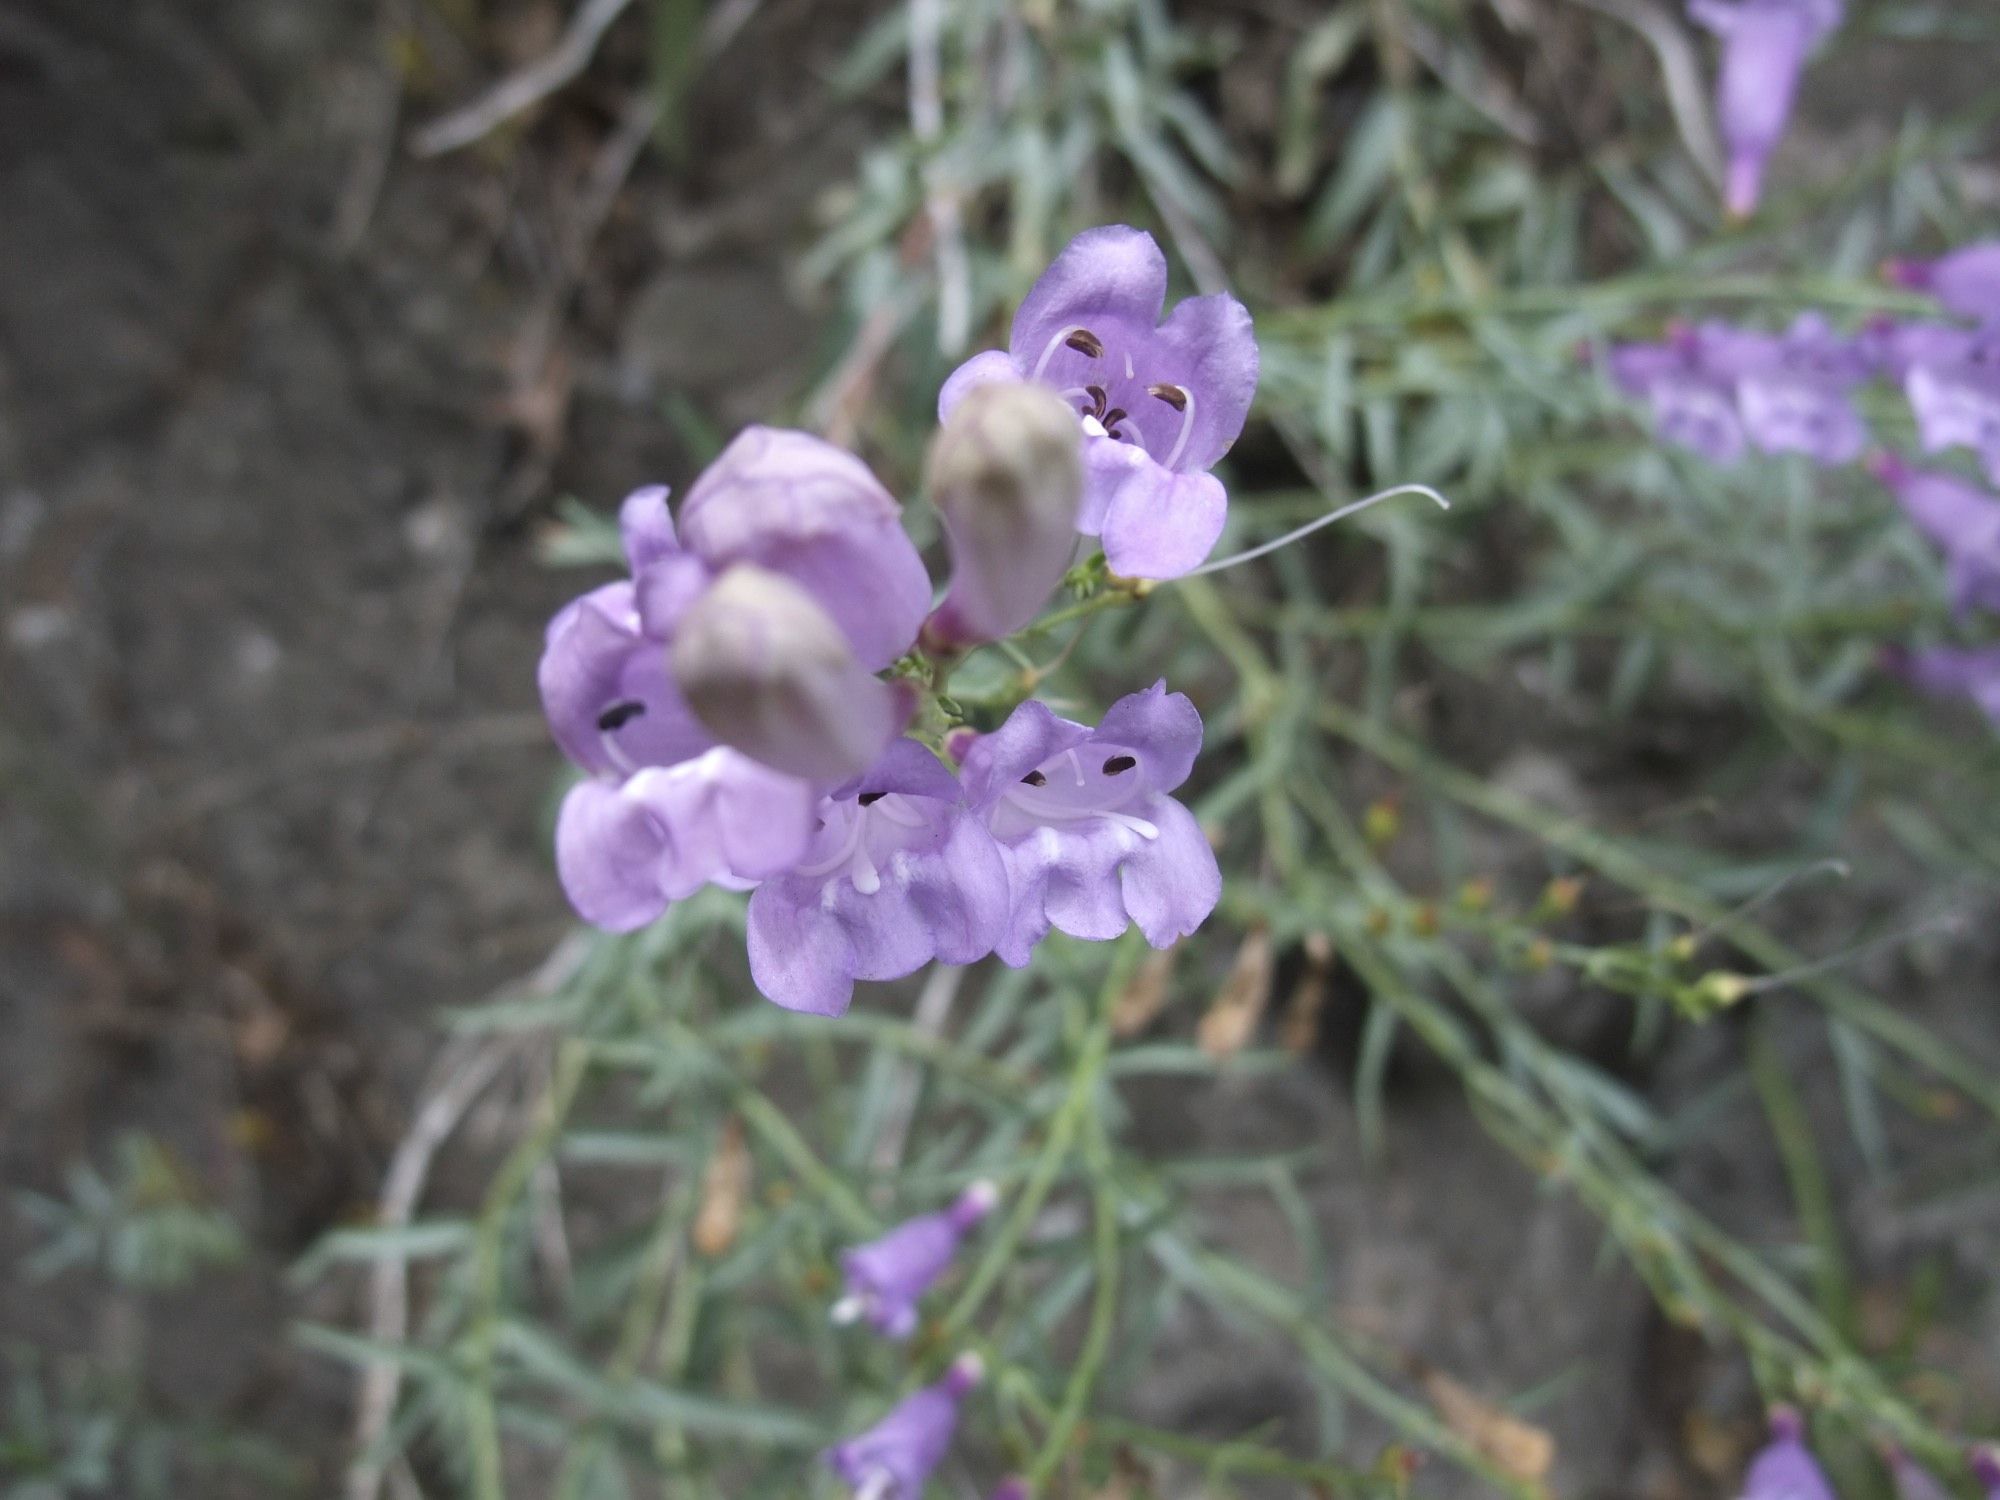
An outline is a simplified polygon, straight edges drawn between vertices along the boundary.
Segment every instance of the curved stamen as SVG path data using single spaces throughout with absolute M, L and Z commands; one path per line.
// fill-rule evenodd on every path
M 1185 386 L 1170 384 L 1156 384 L 1148 387 L 1149 393 L 1181 414 L 1180 429 L 1167 457 L 1162 462 L 1162 466 L 1171 470 L 1185 451 L 1192 431 L 1197 405 L 1193 392 Z
M 1326 526 L 1347 518 L 1386 500 L 1409 494 L 1419 494 L 1434 501 L 1441 509 L 1450 510 L 1450 502 L 1432 488 L 1419 484 L 1404 484 L 1340 507 L 1270 541 L 1220 560 L 1210 562 L 1180 577 L 1194 578 L 1228 569 L 1272 553 Z
M 1083 325 L 1068 325 L 1056 331 L 1041 353 L 1030 375 L 1030 380 L 1040 380 L 1058 349 L 1068 347 L 1093 359 L 1101 357 L 1103 350 L 1103 341 Z

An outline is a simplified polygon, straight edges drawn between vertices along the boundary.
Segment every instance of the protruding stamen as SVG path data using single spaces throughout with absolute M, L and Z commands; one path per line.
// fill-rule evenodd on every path
M 1060 329 L 1051 337 L 1038 359 L 1029 377 L 1032 381 L 1041 379 L 1059 348 L 1068 347 L 1093 359 L 1101 356 L 1103 349 L 1102 341 L 1092 332 L 1080 325 L 1069 325 Z
M 1196 412 L 1196 402 L 1192 391 L 1183 386 L 1171 384 L 1155 384 L 1148 387 L 1149 394 L 1180 413 L 1182 419 L 1178 434 L 1162 466 L 1171 470 L 1184 452 L 1189 441 Z
M 1092 384 L 1084 388 L 1091 401 L 1090 414 L 1095 416 L 1108 428 L 1111 424 L 1106 412 L 1108 401 L 1108 394 L 1103 386 Z

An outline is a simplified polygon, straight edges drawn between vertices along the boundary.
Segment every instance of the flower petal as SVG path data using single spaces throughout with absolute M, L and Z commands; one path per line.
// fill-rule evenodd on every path
M 622 795 L 618 787 L 593 779 L 576 784 L 565 797 L 558 816 L 555 844 L 558 874 L 568 898 L 582 919 L 611 932 L 631 932 L 662 915 L 668 903 L 658 875 L 668 847 L 666 836 L 653 811 L 640 802 Z
M 940 391 L 938 406 L 939 420 L 943 420 L 970 391 L 984 385 L 1025 380 L 1025 373 L 1005 350 L 990 350 L 975 355 L 959 366 L 947 378 Z
M 1043 273 L 1020 306 L 1013 321 L 1009 350 L 1018 369 L 1031 373 L 1046 346 L 1063 327 L 1102 324 L 1149 330 L 1158 323 L 1164 306 L 1168 272 L 1165 256 L 1150 235 L 1129 226 L 1115 225 L 1088 229 L 1072 240 Z
M 983 812 L 1005 791 L 1047 760 L 1092 738 L 1088 727 L 1059 717 L 1042 700 L 1028 699 L 1016 707 L 999 729 L 978 737 L 966 753 L 961 779 L 969 807 Z
M 1181 301 L 1154 337 L 1161 358 L 1156 379 L 1179 384 L 1192 393 L 1195 403 L 1187 441 L 1175 468 L 1182 472 L 1207 470 L 1222 458 L 1241 434 L 1258 384 L 1260 358 L 1249 311 L 1228 294 L 1215 294 Z
M 1150 945 L 1161 949 L 1194 932 L 1213 911 L 1221 897 L 1221 875 L 1215 855 L 1193 814 L 1172 798 L 1159 797 L 1146 807 L 1145 814 L 1160 834 L 1134 853 L 1120 869 L 1123 905 Z
M 671 493 L 667 486 L 649 486 L 633 491 L 620 505 L 619 522 L 624 549 L 631 571 L 636 575 L 650 564 L 680 551 L 668 502 Z
M 1208 473 L 1172 473 L 1151 461 L 1129 470 L 1106 504 L 1102 536 L 1107 562 L 1113 573 L 1131 578 L 1169 579 L 1185 575 L 1207 559 L 1226 520 L 1227 498 L 1221 482 Z
M 1105 714 L 1093 738 L 1123 747 L 1139 757 L 1139 771 L 1151 792 L 1171 793 L 1188 778 L 1203 741 L 1203 724 L 1199 713 L 1186 695 L 1168 692 L 1162 679 L 1146 690 L 1119 699 Z
M 668 674 L 663 646 L 641 633 L 632 584 L 615 582 L 573 601 L 551 621 L 537 672 L 538 687 L 554 739 L 573 763 L 597 773 L 628 773 L 644 765 L 670 764 L 705 751 L 715 742 L 693 716 Z

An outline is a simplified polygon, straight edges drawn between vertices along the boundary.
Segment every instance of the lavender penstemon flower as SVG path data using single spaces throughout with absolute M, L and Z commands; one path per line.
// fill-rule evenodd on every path
M 1792 113 L 1799 81 L 1808 57 L 1843 18 L 1845 0 L 1689 0 L 1689 15 L 1721 38 L 1723 50 L 1717 93 L 1717 116 L 1728 154 L 1724 204 L 1731 215 L 1746 218 L 1759 206 L 1767 163 L 1783 136 Z
M 1748 364 L 1749 348 L 1731 329 L 1710 323 L 1698 329 L 1680 326 L 1670 329 L 1665 342 L 1618 345 L 1611 350 L 1607 363 L 1612 382 L 1623 392 L 1648 404 L 1658 435 L 1723 467 L 1739 461 L 1746 448 L 1746 435 L 1736 396 L 1736 381 Z
M 1114 703 L 1096 730 L 1059 717 L 1037 700 L 1021 704 L 1000 729 L 975 741 L 966 754 L 964 777 L 968 798 L 999 845 L 1009 890 L 1010 914 L 995 951 L 1009 964 L 1020 966 L 1052 927 L 1083 940 L 1109 940 L 1135 924 L 1153 947 L 1165 947 L 1198 927 L 1219 901 L 1222 883 L 1215 855 L 1195 818 L 1168 794 L 1187 778 L 1202 741 L 1202 721 L 1190 701 L 1159 684 Z
M 1804 1423 L 1798 1412 L 1783 1406 L 1770 1413 L 1770 1442 L 1754 1458 L 1745 1477 L 1741 1500 L 1836 1500 L 1832 1486 L 1804 1443 Z
M 979 384 L 1026 379 L 1051 385 L 1077 408 L 1085 435 L 1086 491 L 1077 529 L 1100 539 L 1114 574 L 1163 580 L 1190 572 L 1208 556 L 1225 522 L 1226 492 L 1211 471 L 1242 431 L 1257 383 L 1259 359 L 1248 310 L 1226 293 L 1186 299 L 1162 322 L 1167 283 L 1166 260 L 1150 235 L 1127 226 L 1107 226 L 1079 234 L 1044 272 L 1016 313 L 1007 350 L 977 354 L 949 377 L 939 397 L 942 417 Z
M 948 1209 L 911 1218 L 872 1242 L 846 1250 L 840 1258 L 846 1287 L 833 1312 L 836 1323 L 864 1319 L 872 1328 L 890 1338 L 905 1339 L 917 1329 L 917 1302 L 950 1266 L 964 1237 L 989 1213 L 998 1200 L 998 1191 L 990 1182 L 973 1183 Z
M 1883 264 L 1883 275 L 1891 284 L 1933 295 L 1948 312 L 1982 323 L 2000 320 L 2000 239 L 1969 245 L 1934 259 L 1893 258 Z
M 1036 616 L 1064 574 L 1077 547 L 1077 524 L 1084 488 L 1077 423 L 1071 410 L 1053 393 L 1032 383 L 1009 381 L 979 386 L 954 405 L 931 448 L 927 468 L 928 488 L 951 543 L 953 574 L 944 602 L 925 625 L 925 640 L 947 649 L 999 639 L 1025 626 Z
M 1947 473 L 1915 470 L 1897 456 L 1884 454 L 1872 459 L 1870 468 L 1893 492 L 1914 525 L 1945 552 L 1954 607 L 1961 613 L 1978 608 L 2000 611 L 2000 499 Z
M 959 782 L 925 745 L 905 738 L 891 745 L 874 768 L 820 801 L 818 831 L 797 866 L 761 884 L 749 902 L 747 932 L 751 974 L 764 995 L 786 1008 L 833 1016 L 845 1013 L 856 979 L 887 980 L 909 974 L 932 960 L 967 964 L 994 950 L 1008 916 L 1007 874 L 994 838 L 966 808 Z
M 927 1480 L 946 1454 L 955 1433 L 961 1399 L 983 1379 L 983 1364 L 976 1355 L 967 1354 L 955 1361 L 940 1382 L 912 1393 L 872 1427 L 826 1451 L 823 1459 L 840 1479 L 853 1488 L 853 1500 L 920 1500 Z

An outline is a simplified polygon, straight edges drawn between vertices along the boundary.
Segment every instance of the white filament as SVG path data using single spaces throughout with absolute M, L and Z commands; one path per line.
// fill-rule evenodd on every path
M 1074 334 L 1088 331 L 1084 325 L 1068 325 L 1058 330 L 1047 343 L 1031 373 L 1030 380 L 1039 381 L 1059 348 Z
M 1420 484 L 1404 484 L 1340 507 L 1270 541 L 1226 558 L 1205 564 L 1180 577 L 1193 578 L 1219 572 L 1259 558 L 1281 549 L 1324 527 L 1355 515 L 1389 499 L 1411 494 L 1423 495 L 1445 510 L 1451 509 L 1450 502 L 1433 488 Z
M 1167 456 L 1162 462 L 1162 466 L 1171 470 L 1185 451 L 1192 431 L 1196 413 L 1196 400 L 1194 392 L 1185 386 L 1176 387 L 1185 399 L 1181 414 L 1181 427 Z

